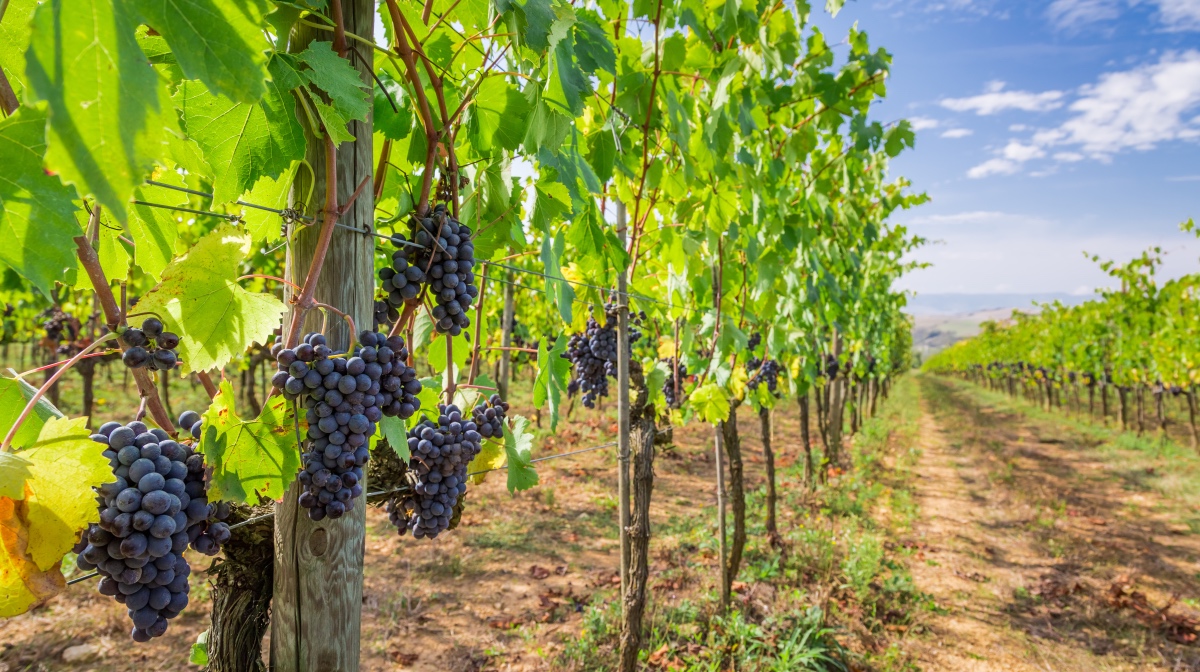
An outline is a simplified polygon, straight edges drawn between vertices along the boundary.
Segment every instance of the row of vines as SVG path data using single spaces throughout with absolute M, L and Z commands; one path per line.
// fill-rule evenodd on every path
M 1099 291 L 1096 298 L 1075 306 L 1048 303 L 1036 313 L 1015 312 L 1010 321 L 984 323 L 982 333 L 934 355 L 923 365 L 930 371 L 959 375 L 1015 396 L 1023 393 L 1046 408 L 1067 406 L 1119 425 L 1122 430 L 1144 433 L 1151 427 L 1166 438 L 1173 405 L 1178 407 L 1182 433 L 1194 448 L 1200 448 L 1197 395 L 1200 390 L 1200 358 L 1196 346 L 1200 339 L 1200 275 L 1192 274 L 1165 281 L 1156 277 L 1162 262 L 1162 248 L 1154 248 L 1125 263 L 1097 260 L 1112 280 L 1113 288 Z M 1186 231 L 1196 230 L 1190 221 L 1181 226 Z
M 357 670 L 366 507 L 383 505 L 399 533 L 415 544 L 452 532 L 484 474 L 503 469 L 512 492 L 537 485 L 533 422 L 550 430 L 614 401 L 618 410 L 623 625 L 621 670 L 634 670 L 643 634 L 655 444 L 674 427 L 700 422 L 714 426 L 722 531 L 728 504 L 732 536 L 722 543 L 722 603 L 727 606 L 746 540 L 746 500 L 736 410 L 752 405 L 769 431 L 770 409 L 791 402 L 820 429 L 803 447 L 810 483 L 848 462 L 842 447 L 909 363 L 910 336 L 896 279 L 914 266 L 905 256 L 922 241 L 888 219 L 925 199 L 888 174 L 889 161 L 914 144 L 909 122 L 872 119 L 871 106 L 884 96 L 892 56 L 856 28 L 833 43 L 811 22 L 808 3 L 683 0 L 382 0 L 273 1 L 2 0 L 0 12 L 0 210 L 4 355 L 10 371 L 0 384 L 0 617 L 22 614 L 63 591 L 65 556 L 129 611 L 134 641 L 159 636 L 188 603 L 189 551 L 211 555 L 212 622 L 195 656 L 212 670 L 259 670 L 269 628 L 273 670 Z M 115 422 L 93 422 L 97 378 L 112 380 L 114 371 L 137 386 L 141 402 Z M 510 412 L 510 389 L 521 372 L 532 381 L 535 420 Z M 60 411 L 59 384 L 78 374 L 84 391 L 77 418 Z M 171 390 L 202 385 L 205 408 L 169 410 Z M 776 536 L 772 496 L 767 533 Z

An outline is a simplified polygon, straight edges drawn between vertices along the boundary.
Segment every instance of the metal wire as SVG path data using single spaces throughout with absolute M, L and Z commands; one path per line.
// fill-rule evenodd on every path
M 650 297 L 628 292 L 620 292 L 614 289 L 571 280 L 564 278 L 552 276 L 543 273 L 501 263 L 483 260 L 482 264 L 500 267 L 513 271 L 542 277 L 547 279 L 560 281 L 579 286 L 587 287 L 601 291 L 606 291 L 612 294 L 621 295 L 649 302 L 656 303 L 669 307 L 675 307 L 673 304 Z
M 90 574 L 84 575 L 67 581 L 65 585 L 71 585 L 82 582 L 89 579 L 99 576 L 99 572 L 93 572 Z
M 162 209 L 184 212 L 193 214 L 217 217 L 232 222 L 240 221 L 240 216 L 176 206 L 161 204 L 138 200 L 133 200 L 132 204 Z

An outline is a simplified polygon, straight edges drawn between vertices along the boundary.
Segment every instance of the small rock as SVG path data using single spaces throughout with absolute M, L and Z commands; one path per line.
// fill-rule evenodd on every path
M 99 647 L 94 644 L 86 643 L 66 648 L 62 654 L 62 659 L 67 663 L 75 663 L 88 661 L 96 657 L 99 652 Z

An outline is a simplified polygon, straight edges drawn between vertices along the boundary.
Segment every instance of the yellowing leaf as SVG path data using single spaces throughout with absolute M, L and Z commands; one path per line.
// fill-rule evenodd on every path
M 696 389 L 689 398 L 688 402 L 695 412 L 706 421 L 713 424 L 728 419 L 730 410 L 730 400 L 724 388 L 714 383 L 709 383 Z
M 279 500 L 300 469 L 300 462 L 294 405 L 279 395 L 268 401 L 256 420 L 244 420 L 237 416 L 234 405 L 235 397 L 231 384 L 223 380 L 217 395 L 204 415 L 204 429 L 199 449 L 212 471 L 208 496 L 214 500 L 258 503 L 255 494 Z M 298 433 L 303 434 L 308 429 L 302 424 Z
M 89 523 L 98 520 L 98 512 L 94 494 L 91 488 L 113 480 L 108 460 L 102 455 L 103 446 L 91 440 L 86 417 L 70 419 L 52 418 L 45 424 L 34 446 L 16 454 L 30 462 L 30 476 L 26 484 L 26 503 L 28 507 L 30 554 L 40 569 L 45 570 L 54 566 L 75 544 L 79 534 Z
M 155 312 L 181 339 L 178 351 L 183 363 L 183 374 L 220 368 L 242 353 L 254 342 L 265 343 L 275 328 L 279 327 L 285 307 L 279 299 L 270 294 L 249 292 L 237 284 L 239 265 L 251 251 L 252 237 L 228 225 L 222 225 L 203 238 L 183 256 L 176 259 L 163 271 L 162 282 L 144 297 L 137 306 L 139 312 Z
M 29 541 L 26 520 L 27 507 L 25 502 L 0 497 L 0 618 L 7 618 L 19 615 L 59 593 L 67 586 L 58 565 L 47 571 L 43 571 L 29 558 L 28 551 Z

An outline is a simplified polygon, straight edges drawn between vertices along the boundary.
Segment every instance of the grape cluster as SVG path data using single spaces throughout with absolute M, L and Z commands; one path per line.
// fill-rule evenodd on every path
M 754 350 L 761 343 L 762 337 L 760 332 L 756 332 L 751 334 L 748 340 L 747 346 L 748 350 Z
M 768 391 L 774 394 L 777 390 L 780 367 L 777 361 L 772 359 L 763 360 L 753 356 L 747 363 L 747 371 L 752 375 L 747 383 L 748 389 L 755 390 L 764 381 L 767 385 Z
M 589 317 L 584 333 L 571 336 L 562 357 L 571 360 L 574 375 L 567 385 L 570 396 L 582 390 L 582 404 L 588 408 L 594 408 L 596 399 L 608 395 L 608 377 L 615 377 L 617 372 L 617 330 L 618 306 L 610 300 L 605 306 L 605 323 L 602 327 L 594 317 Z M 630 347 L 641 338 L 641 331 L 637 328 L 646 317 L 644 312 L 635 315 L 630 326 L 629 341 Z
M 480 452 L 482 437 L 474 421 L 464 418 L 457 406 L 439 404 L 436 423 L 425 418 L 408 432 L 408 445 L 412 456 L 408 468 L 417 477 L 411 492 L 388 502 L 387 509 L 391 523 L 398 528 L 401 536 L 410 530 L 415 538 L 434 538 L 450 526 L 454 508 L 466 491 L 467 465 Z
M 672 408 L 678 408 L 681 399 L 677 398 L 675 392 L 675 362 L 674 358 L 669 358 L 664 360 L 668 365 L 668 376 L 663 388 L 663 393 L 668 406 Z M 682 380 L 688 376 L 686 365 L 682 362 L 678 363 L 678 371 L 680 378 L 680 383 L 682 387 Z
M 398 309 L 385 300 L 377 300 L 374 302 L 373 315 L 373 320 L 376 330 L 380 330 L 384 327 L 388 327 L 399 319 L 400 313 Z
M 77 546 L 77 565 L 84 570 L 96 569 L 102 577 L 97 590 L 125 604 L 134 626 L 131 638 L 141 643 L 165 633 L 168 621 L 178 615 L 188 604 L 190 566 L 182 555 L 189 545 L 207 538 L 197 550 L 214 555 L 229 537 L 229 528 L 223 523 L 207 523 L 215 511 L 206 498 L 203 456 L 193 452 L 190 446 L 173 441 L 162 429 L 148 429 L 145 424 L 137 421 L 125 425 L 115 422 L 105 423 L 91 439 L 108 447 L 103 452 L 113 470 L 114 480 L 97 488 L 101 522 L 90 526 Z
M 417 296 L 423 284 L 428 284 L 436 302 L 432 312 L 437 332 L 456 336 L 471 324 L 467 312 L 478 296 L 473 269 L 475 264 L 471 229 L 455 220 L 443 204 L 437 204 L 427 216 L 412 219 L 410 234 L 412 245 L 403 235 L 397 234 L 391 240 L 398 249 L 392 254 L 393 265 L 380 271 L 383 288 L 389 292 L 388 303 L 396 307 Z
M 275 356 L 279 370 L 271 382 L 287 399 L 303 401 L 308 425 L 306 452 L 302 455 L 303 467 L 297 478 L 306 489 L 299 497 L 299 504 L 307 509 L 311 519 L 338 518 L 353 509 L 355 499 L 362 493 L 363 467 L 369 459 L 368 439 L 375 431 L 375 424 L 385 415 L 408 418 L 420 408 L 416 395 L 422 388 L 415 371 L 405 363 L 408 353 L 403 337 L 365 331 L 359 335 L 359 344 L 350 357 L 341 356 L 329 348 L 323 335 L 316 333 L 306 335 L 301 344 L 292 349 L 276 346 Z
M 476 406 L 472 412 L 472 418 L 482 438 L 496 438 L 502 440 L 505 416 L 509 409 L 509 404 L 501 398 L 499 394 L 494 394 Z
M 178 360 L 175 350 L 179 343 L 179 336 L 171 332 L 165 332 L 163 323 L 159 319 L 152 317 L 143 321 L 140 329 L 130 327 L 120 334 L 120 339 L 127 347 L 122 357 L 124 364 L 131 369 L 146 368 L 166 371 L 174 368 Z

